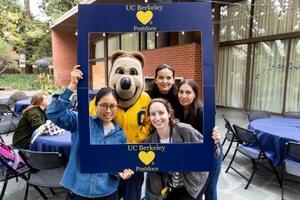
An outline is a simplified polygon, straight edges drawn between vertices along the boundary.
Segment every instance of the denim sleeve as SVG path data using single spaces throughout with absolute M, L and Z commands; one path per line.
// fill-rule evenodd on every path
M 56 98 L 53 98 L 52 101 L 47 110 L 47 115 L 48 119 L 49 119 L 58 126 L 66 130 L 73 132 L 77 129 L 78 114 L 72 111 L 71 110 L 72 107 L 69 99 L 73 92 L 67 88 L 65 88 L 63 92 Z
M 120 139 L 120 143 L 122 144 L 126 144 L 127 142 L 126 137 L 124 132 L 122 131 Z

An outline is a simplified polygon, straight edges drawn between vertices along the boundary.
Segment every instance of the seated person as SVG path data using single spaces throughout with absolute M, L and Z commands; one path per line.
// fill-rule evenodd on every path
M 47 118 L 45 111 L 49 104 L 48 100 L 48 96 L 44 93 L 37 93 L 32 97 L 31 104 L 24 110 L 15 132 L 13 136 L 13 146 L 17 148 L 28 149 L 33 132 L 43 124 L 46 122 Z

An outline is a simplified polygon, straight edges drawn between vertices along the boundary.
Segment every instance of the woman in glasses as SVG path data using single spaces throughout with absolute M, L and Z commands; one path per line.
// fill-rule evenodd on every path
M 180 84 L 178 88 L 178 99 L 181 107 L 176 114 L 176 117 L 180 119 L 180 121 L 186 123 L 190 124 L 201 133 L 203 133 L 203 112 L 202 105 L 199 98 L 199 88 L 197 83 L 193 80 L 185 79 Z M 217 200 L 217 186 L 218 178 L 220 173 L 222 161 L 222 152 L 221 154 L 222 148 L 219 141 L 215 145 L 214 166 L 213 170 L 209 173 L 208 184 L 205 191 L 205 200 Z M 215 127 L 213 130 L 213 136 L 220 135 L 219 130 Z
M 83 78 L 83 73 L 79 70 L 79 66 L 75 66 L 71 74 L 71 81 L 67 88 L 60 94 L 58 98 L 53 100 L 49 107 L 47 114 L 50 119 L 59 126 L 72 132 L 72 144 L 70 157 L 61 182 L 62 186 L 69 190 L 68 199 L 86 199 L 109 200 L 118 200 L 118 194 L 117 190 L 119 182 L 119 177 L 109 173 L 97 173 L 93 174 L 80 172 L 79 145 L 78 120 L 78 114 L 70 110 L 71 104 L 69 98 L 77 89 L 78 80 Z M 107 87 L 104 87 L 97 92 L 95 103 L 97 115 L 89 118 L 90 130 L 90 140 L 91 144 L 113 144 L 126 143 L 126 139 L 123 131 L 113 119 L 115 118 L 117 107 L 117 99 L 113 90 Z M 123 179 L 128 179 L 133 175 L 133 171 L 129 169 L 126 169 L 118 174 Z

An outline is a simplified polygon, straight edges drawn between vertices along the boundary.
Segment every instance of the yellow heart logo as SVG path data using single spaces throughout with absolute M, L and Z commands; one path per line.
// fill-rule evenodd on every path
M 141 23 L 145 25 L 152 19 L 153 15 L 152 11 L 145 11 L 147 12 L 142 11 L 138 11 L 136 15 L 137 18 Z
M 143 151 L 142 151 L 140 152 L 139 152 L 138 156 L 141 161 L 142 162 L 146 165 L 148 165 L 153 161 L 155 157 L 155 153 L 152 151 L 147 152 Z

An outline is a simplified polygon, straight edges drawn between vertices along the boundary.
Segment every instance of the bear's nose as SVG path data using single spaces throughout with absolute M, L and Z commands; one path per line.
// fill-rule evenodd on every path
M 121 85 L 120 83 L 122 89 L 124 90 L 128 90 L 130 88 L 131 84 L 131 82 L 129 78 L 128 77 L 124 77 L 121 79 L 121 83 L 120 81 Z

